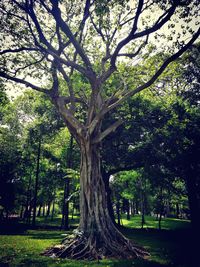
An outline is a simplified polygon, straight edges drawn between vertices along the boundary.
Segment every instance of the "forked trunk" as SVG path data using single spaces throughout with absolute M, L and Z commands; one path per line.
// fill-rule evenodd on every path
M 107 199 L 105 187 L 100 169 L 100 146 L 97 144 L 92 144 L 89 142 L 85 142 L 81 144 L 81 168 L 80 188 L 81 186 L 80 195 L 80 223 L 75 236 L 71 241 L 67 238 L 63 241 L 63 245 L 55 247 L 49 250 L 44 254 L 52 256 L 53 252 L 55 256 L 66 258 L 83 259 L 101 259 L 105 257 L 126 258 L 144 257 L 149 254 L 142 248 L 138 247 L 120 233 L 113 223 L 109 215 L 107 204 Z

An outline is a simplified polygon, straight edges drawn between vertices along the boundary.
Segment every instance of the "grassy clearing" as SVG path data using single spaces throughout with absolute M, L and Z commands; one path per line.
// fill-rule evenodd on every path
M 190 227 L 190 221 L 188 220 L 177 219 L 173 218 L 163 218 L 161 222 L 161 229 L 167 230 L 186 229 Z M 122 218 L 122 225 L 129 228 L 141 228 L 141 217 L 142 216 L 136 215 L 132 217 L 131 220 L 127 220 L 124 215 Z M 154 217 L 149 216 L 145 216 L 145 221 L 144 228 L 149 228 L 158 229 L 158 220 Z
M 163 218 L 161 222 L 161 228 L 165 230 L 167 230 L 186 229 L 190 227 L 190 221 L 188 220 L 183 220 L 172 218 Z M 37 218 L 37 225 L 43 227 L 41 226 L 45 226 L 60 227 L 62 218 L 61 219 L 61 215 L 59 215 L 53 219 L 53 222 L 50 217 L 46 218 L 47 217 L 41 217 Z M 139 229 L 141 228 L 141 216 L 139 215 L 132 216 L 130 220 L 127 220 L 125 215 L 123 215 L 122 218 L 122 226 L 130 228 Z M 158 220 L 154 217 L 149 216 L 145 216 L 145 219 L 146 223 L 144 224 L 144 228 L 149 228 L 158 229 Z M 79 221 L 79 217 L 75 215 L 73 221 L 70 216 L 69 219 L 69 225 L 73 226 L 73 227 L 77 226 Z
M 143 246 L 151 253 L 151 257 L 147 260 L 103 260 L 99 262 L 92 262 L 55 259 L 43 256 L 41 254 L 46 248 L 59 243 L 63 238 L 64 231 L 40 230 L 28 230 L 21 234 L 5 235 L 0 235 L 0 267 L 56 267 L 84 267 L 88 266 L 95 267 L 122 267 L 120 266 L 130 267 L 192 267 L 187 249 L 187 255 L 185 252 L 186 247 L 183 242 L 183 238 L 189 238 L 189 230 L 184 229 L 180 230 L 165 230 L 159 231 L 155 229 L 140 229 L 122 228 L 122 232 L 128 237 L 132 239 L 139 244 Z M 171 219 L 166 221 L 165 227 L 172 227 L 172 229 L 181 228 L 185 228 L 190 223 L 178 220 Z M 124 220 L 124 225 L 131 227 L 134 227 L 136 223 L 136 216 L 129 221 Z M 43 224 L 42 219 L 39 224 Z M 140 223 L 139 216 L 138 219 L 138 223 Z M 150 218 L 148 218 L 149 224 L 150 222 Z M 53 225 L 57 225 L 55 221 Z

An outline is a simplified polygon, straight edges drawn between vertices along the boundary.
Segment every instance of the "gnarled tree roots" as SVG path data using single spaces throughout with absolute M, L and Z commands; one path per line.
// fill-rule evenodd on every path
M 135 244 L 130 240 L 125 237 L 120 233 L 118 231 L 116 235 L 111 234 L 112 238 L 104 236 L 104 238 L 96 233 L 95 235 L 91 234 L 88 236 L 80 233 L 69 237 L 64 240 L 61 245 L 58 245 L 48 249 L 42 254 L 44 255 L 54 257 L 66 258 L 80 260 L 99 260 L 105 258 L 120 258 L 124 259 L 141 258 L 145 258 L 149 256 L 149 253 L 144 250 L 144 248 L 140 247 Z

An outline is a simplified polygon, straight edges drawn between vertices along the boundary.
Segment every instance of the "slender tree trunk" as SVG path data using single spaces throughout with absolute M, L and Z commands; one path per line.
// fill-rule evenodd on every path
M 176 203 L 176 218 L 179 218 L 180 216 L 180 210 L 179 205 L 180 204 Z
M 30 201 L 30 204 L 28 208 L 27 219 L 26 221 L 29 225 L 31 222 L 32 208 L 32 201 Z
M 142 183 L 142 179 L 140 179 L 140 198 L 141 204 L 140 202 L 141 206 L 140 204 L 141 208 L 141 228 L 143 229 L 145 222 L 145 212 L 144 197 L 144 192 L 142 187 L 143 187 Z
M 130 220 L 130 202 L 131 201 L 127 200 L 127 220 Z
M 53 201 L 52 206 L 52 210 L 51 217 L 51 221 L 53 221 L 55 209 L 55 195 Z
M 40 204 L 38 210 L 37 217 L 40 217 L 41 215 L 42 204 Z
M 24 211 L 24 206 L 22 204 L 20 212 L 20 219 L 24 218 L 23 217 Z
M 44 218 L 45 214 L 45 204 L 43 204 L 42 211 L 42 215 Z
M 74 216 L 75 206 L 75 201 L 73 197 L 72 204 L 72 212 L 71 217 L 72 215 L 71 219 L 74 220 Z
M 161 229 L 161 224 L 162 216 L 162 212 L 160 212 L 158 220 L 158 227 L 160 231 Z
M 29 205 L 31 205 L 31 183 L 32 179 L 31 178 L 31 174 L 29 177 L 28 187 L 26 195 L 26 202 L 24 214 L 23 219 L 26 219 L 26 221 L 29 215 Z
M 69 195 L 69 178 L 66 178 L 65 181 L 64 193 L 63 200 L 63 208 L 62 219 L 61 228 L 65 229 L 66 230 L 70 229 L 69 228 L 69 203 L 68 199 Z
M 131 215 L 134 216 L 135 212 L 135 207 L 134 200 L 131 200 Z
M 46 216 L 47 218 L 50 214 L 51 204 L 51 201 L 49 201 L 47 205 L 47 209 Z
M 164 208 L 163 203 L 163 189 L 161 186 L 160 191 L 160 207 L 158 221 L 158 227 L 160 231 L 161 229 L 161 222 Z
M 70 192 L 70 181 L 68 177 L 65 180 L 64 194 L 63 201 L 63 211 L 62 218 L 61 229 L 62 227 L 66 230 L 70 229 L 69 228 L 69 200 L 68 200 Z M 69 148 L 67 155 L 67 166 L 68 168 L 72 168 L 72 158 L 73 142 L 73 138 L 71 134 Z
M 120 226 L 121 225 L 121 221 L 120 210 L 120 203 L 118 199 L 117 200 L 116 206 L 117 220 L 117 225 Z
M 35 186 L 34 197 L 33 208 L 33 212 L 32 225 L 35 226 L 36 220 L 36 216 L 37 200 L 38 187 L 39 177 L 39 173 L 40 161 L 41 145 L 41 138 L 39 138 L 38 147 L 37 159 L 36 172 Z

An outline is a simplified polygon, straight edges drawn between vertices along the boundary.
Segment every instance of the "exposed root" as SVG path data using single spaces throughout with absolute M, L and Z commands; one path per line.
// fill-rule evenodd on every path
M 52 257 L 68 258 L 72 259 L 81 260 L 87 259 L 88 260 L 99 260 L 105 258 L 118 258 L 126 259 L 141 258 L 145 258 L 149 256 L 149 253 L 144 250 L 144 248 L 138 246 L 131 241 L 127 239 L 122 235 L 119 236 L 112 239 L 99 238 L 95 236 L 91 236 L 87 237 L 83 235 L 79 235 L 72 238 L 68 238 L 63 241 L 61 245 L 55 246 L 46 250 L 43 254 L 44 255 Z

